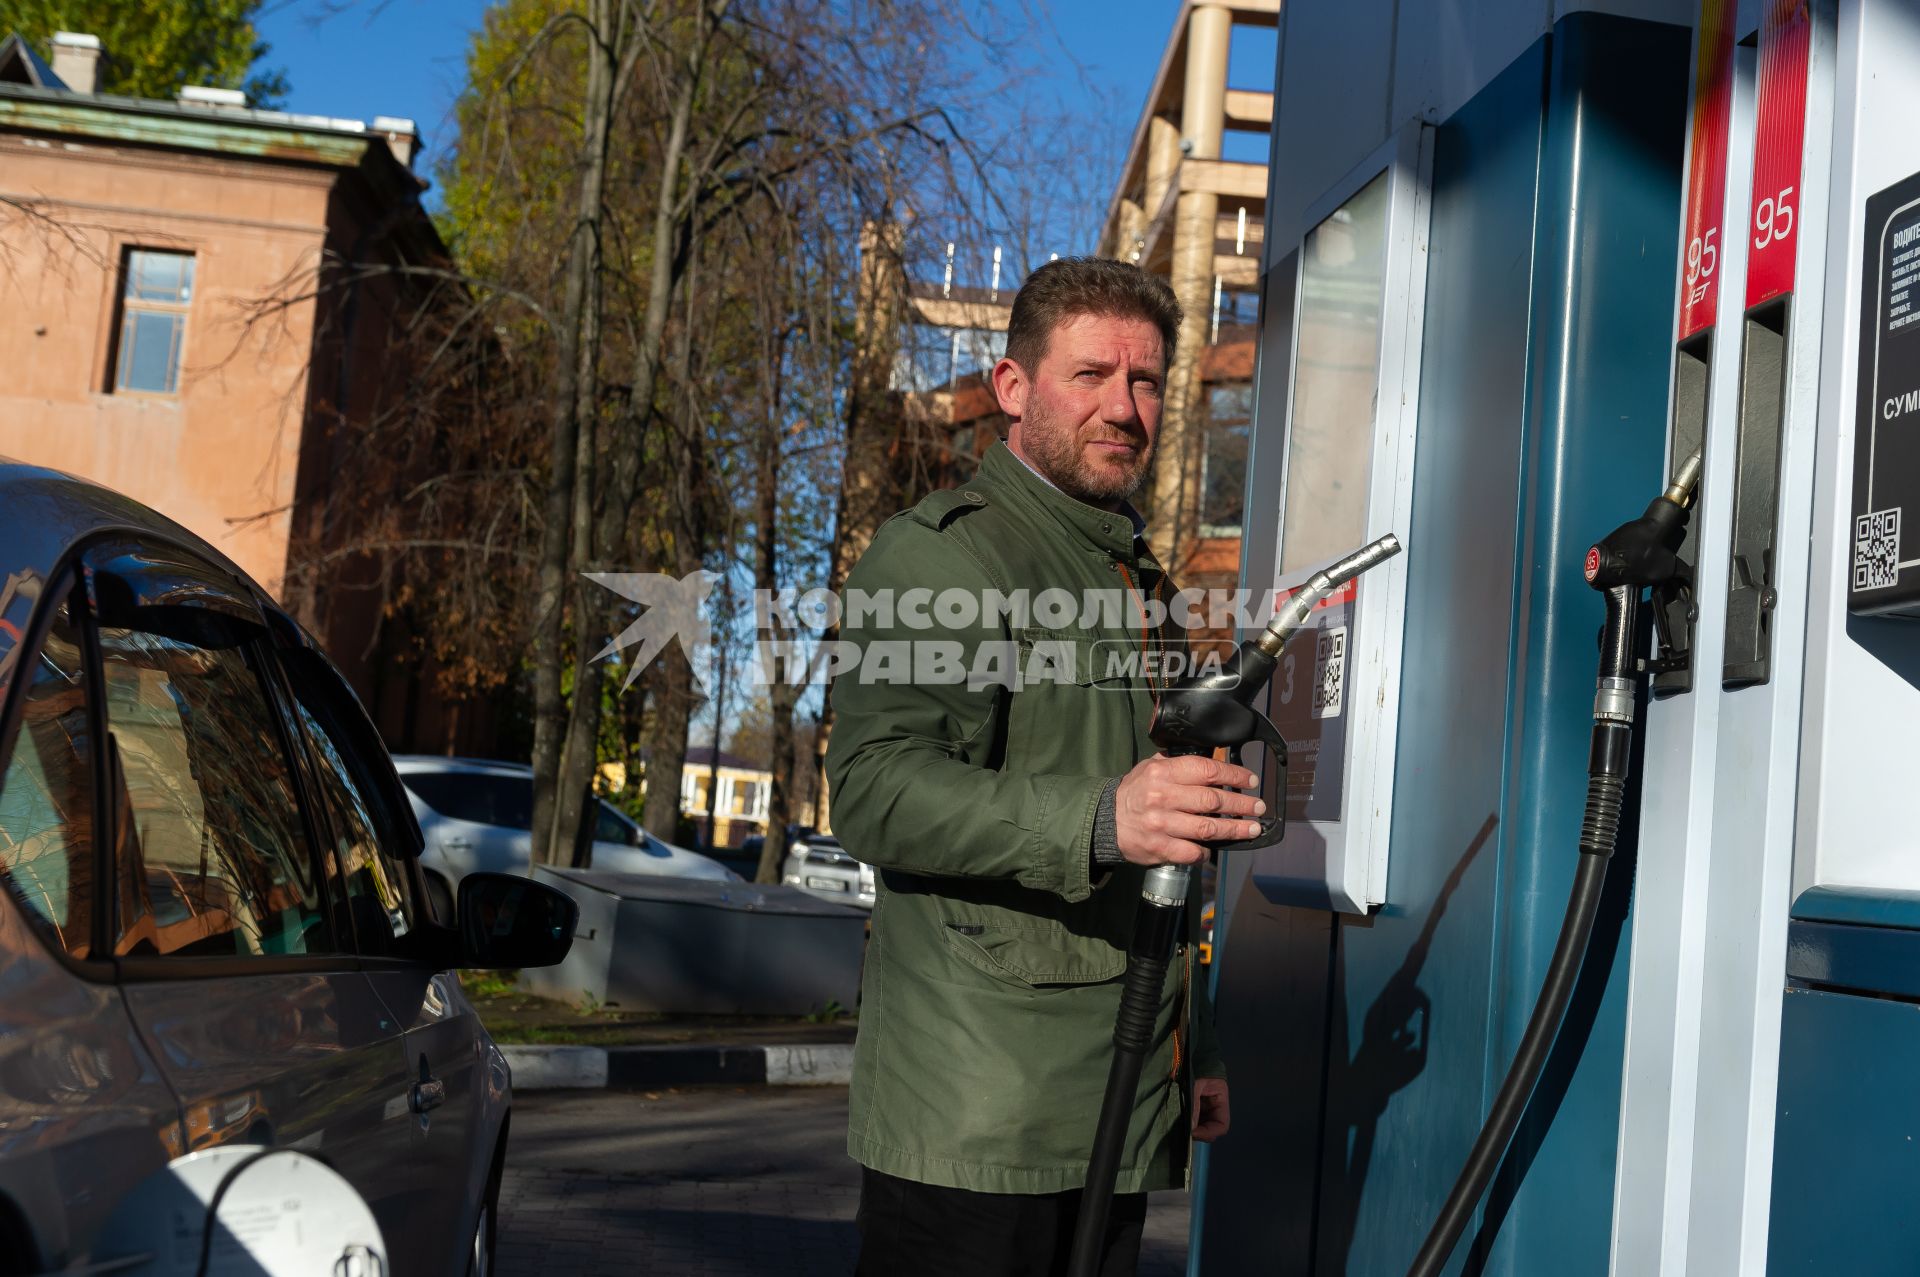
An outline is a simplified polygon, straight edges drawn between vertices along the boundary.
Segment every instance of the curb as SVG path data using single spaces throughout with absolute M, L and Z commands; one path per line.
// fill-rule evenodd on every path
M 851 1082 L 854 1047 L 850 1044 L 738 1046 L 686 1045 L 608 1048 L 583 1046 L 509 1045 L 500 1047 L 509 1065 L 513 1087 L 522 1091 L 565 1089 L 645 1089 L 692 1085 L 847 1085 Z

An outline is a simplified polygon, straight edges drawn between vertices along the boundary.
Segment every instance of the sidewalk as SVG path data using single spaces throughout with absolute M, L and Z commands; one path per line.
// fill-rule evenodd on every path
M 509 1060 L 515 1090 L 600 1089 L 646 1090 L 689 1085 L 845 1085 L 851 1080 L 853 1041 L 858 1022 L 852 1017 L 669 1016 L 550 1001 L 517 992 L 510 981 L 489 973 L 466 973 L 462 985 L 489 1032 Z
M 693 1044 L 779 1046 L 852 1043 L 858 1025 L 855 1016 L 837 1013 L 829 1017 L 694 1016 L 622 1011 L 616 1008 L 556 1002 L 518 992 L 511 981 L 493 973 L 468 972 L 462 975 L 462 986 L 494 1040 L 502 1046 L 586 1046 L 606 1048 L 661 1047 Z

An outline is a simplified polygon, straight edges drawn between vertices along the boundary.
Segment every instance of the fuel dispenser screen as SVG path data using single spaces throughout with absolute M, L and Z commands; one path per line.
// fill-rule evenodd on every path
M 1859 394 L 1852 511 L 1853 542 L 1849 602 L 1852 612 L 1920 617 L 1920 535 L 1908 531 L 1920 511 L 1920 173 L 1871 197 L 1866 204 L 1863 264 Z

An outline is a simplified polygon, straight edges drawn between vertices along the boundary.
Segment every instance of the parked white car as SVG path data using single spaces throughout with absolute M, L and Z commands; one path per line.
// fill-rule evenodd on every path
M 876 903 L 876 885 L 873 867 L 859 862 L 831 835 L 809 833 L 792 838 L 783 865 L 782 882 L 822 898 L 871 910 Z
M 523 764 L 417 755 L 398 755 L 393 759 L 426 841 L 421 863 L 436 904 L 451 900 L 463 875 L 477 871 L 525 873 L 530 863 L 533 779 L 531 767 Z M 596 800 L 596 822 L 588 869 L 723 881 L 741 881 L 740 876 L 710 857 L 661 841 L 605 802 Z

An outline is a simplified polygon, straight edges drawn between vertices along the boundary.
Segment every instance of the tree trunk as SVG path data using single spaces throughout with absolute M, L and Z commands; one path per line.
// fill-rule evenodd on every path
M 582 433 L 592 439 L 591 421 L 597 405 L 601 255 L 600 243 L 614 79 L 604 38 L 609 29 L 610 0 L 593 0 L 594 37 L 587 41 L 587 84 L 583 107 L 582 164 L 574 230 L 570 239 L 550 433 L 550 473 L 539 556 L 535 635 L 532 857 L 537 862 L 557 863 L 571 853 L 572 837 L 552 838 L 556 787 L 564 784 L 560 766 L 567 709 L 563 689 L 565 645 L 564 607 L 571 559 L 578 549 L 571 536 Z
M 709 770 L 709 781 L 705 817 L 705 844 L 709 851 L 716 846 L 718 789 L 722 735 L 725 724 L 730 665 L 723 641 L 717 647 L 719 668 L 715 701 L 714 738 Z M 723 614 L 731 619 L 730 592 L 723 577 Z
M 898 403 L 889 392 L 889 374 L 904 318 L 906 289 L 901 254 L 904 233 L 896 223 L 863 227 L 856 294 L 856 328 L 851 385 L 846 412 L 846 457 L 836 513 L 835 532 L 827 587 L 837 595 L 843 594 L 847 577 L 883 521 L 902 508 L 902 488 L 897 471 L 896 447 L 900 438 Z M 825 749 L 833 728 L 833 710 L 830 696 L 822 710 L 816 748 L 815 822 L 822 828 L 830 827 L 831 794 L 824 768 Z M 837 625 L 823 636 L 826 641 L 838 639 Z
M 803 685 L 782 678 L 783 664 L 777 660 L 769 666 L 774 678 L 768 690 L 771 714 L 770 779 L 766 830 L 755 882 L 778 883 L 787 842 L 786 831 L 791 819 L 793 764 L 792 716 Z M 780 375 L 784 364 L 785 342 L 774 338 L 769 362 L 773 387 L 763 432 L 757 470 L 755 568 L 755 587 L 770 598 L 778 590 L 779 508 L 782 439 Z M 770 612 L 770 639 L 776 644 L 792 641 L 793 635 L 775 612 Z
M 611 439 L 607 481 L 598 508 L 597 534 L 574 546 L 574 558 L 580 565 L 617 556 L 623 547 L 640 464 L 642 430 L 653 413 L 667 323 L 677 281 L 674 272 L 676 231 L 679 226 L 680 174 L 698 82 L 697 72 L 709 45 L 704 29 L 689 71 L 680 84 L 673 109 L 653 217 L 650 274 L 628 403 L 621 417 L 627 437 Z M 559 754 L 554 802 L 546 829 L 556 843 L 568 834 L 582 817 L 581 797 L 594 771 L 604 665 L 592 657 L 606 642 L 599 626 L 588 621 L 606 614 L 594 592 L 601 588 L 577 576 L 577 627 L 584 640 L 576 644 L 575 690 Z M 578 495 L 570 512 L 576 530 L 596 528 L 592 497 Z M 681 575 L 698 569 L 698 557 L 680 546 Z M 684 722 L 682 718 L 680 752 L 684 755 Z M 583 457 L 592 460 L 596 454 L 583 450 Z M 672 779 L 677 790 L 678 766 Z M 536 829 L 543 827 L 536 811 Z
M 666 660 L 657 667 L 660 671 L 647 737 L 646 796 L 642 824 L 658 838 L 677 843 L 681 782 L 684 767 L 692 697 L 690 666 L 679 660 Z
M 784 684 L 773 688 L 771 718 L 772 779 L 770 787 L 767 830 L 755 881 L 762 883 L 778 883 L 787 843 L 787 827 L 791 822 L 794 739 L 793 720 L 795 696 L 781 694 L 789 690 Z

